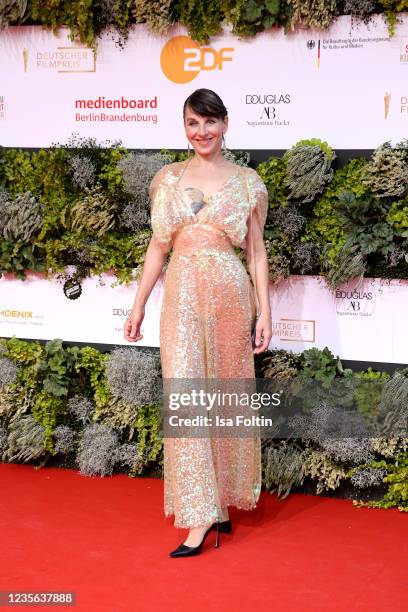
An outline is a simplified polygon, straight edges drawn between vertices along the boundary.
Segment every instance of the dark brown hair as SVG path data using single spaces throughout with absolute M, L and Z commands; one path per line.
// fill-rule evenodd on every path
M 221 99 L 214 91 L 205 88 L 201 88 L 196 90 L 185 100 L 183 108 L 183 118 L 184 120 L 187 106 L 196 113 L 203 116 L 213 116 L 223 120 L 227 116 L 228 112 Z

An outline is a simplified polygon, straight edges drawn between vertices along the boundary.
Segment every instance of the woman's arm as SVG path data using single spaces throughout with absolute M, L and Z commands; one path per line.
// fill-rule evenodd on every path
M 132 308 L 124 327 L 124 336 L 127 341 L 136 341 L 144 337 L 140 332 L 140 327 L 144 317 L 145 311 L 145 306 L 152 291 L 163 269 L 163 265 L 172 246 L 172 242 L 166 243 L 160 242 L 153 233 L 145 255 L 142 273 Z M 149 189 L 149 198 L 152 203 L 158 187 L 164 176 L 165 170 L 165 166 L 156 173 L 151 182 Z
M 140 306 L 144 307 L 161 273 L 169 251 L 171 250 L 171 246 L 164 245 L 157 241 L 156 237 L 153 235 L 149 243 L 146 253 L 141 277 L 132 309 Z
M 157 241 L 156 237 L 153 235 L 149 243 L 146 253 L 141 277 L 135 298 L 134 303 L 124 328 L 124 338 L 129 341 L 137 341 L 144 337 L 140 332 L 140 327 L 144 318 L 146 304 L 151 292 L 155 285 L 162 271 L 164 263 L 171 246 L 164 245 Z
M 266 250 L 256 213 L 249 216 L 247 224 L 248 229 L 245 241 L 245 248 L 244 250 L 248 267 L 252 281 L 256 290 L 259 307 L 259 317 L 257 321 L 255 341 L 257 347 L 253 353 L 260 353 L 267 349 L 272 336 L 272 330 L 271 313 L 269 297 L 269 268 Z

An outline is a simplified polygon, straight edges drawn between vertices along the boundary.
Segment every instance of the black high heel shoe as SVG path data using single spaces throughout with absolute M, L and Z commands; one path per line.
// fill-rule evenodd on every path
M 219 531 L 222 533 L 226 533 L 228 534 L 232 533 L 232 523 L 230 519 L 226 520 L 219 523 L 218 522 L 219 527 Z M 216 527 L 216 523 L 213 524 L 213 529 L 217 528 Z
M 209 533 L 214 529 L 216 529 L 216 538 L 215 547 L 219 547 L 219 543 L 220 523 L 213 523 L 205 532 L 202 540 L 198 546 L 194 547 L 187 546 L 183 543 L 179 545 L 176 549 L 168 554 L 172 557 L 184 557 L 196 555 L 200 554 L 204 543 Z

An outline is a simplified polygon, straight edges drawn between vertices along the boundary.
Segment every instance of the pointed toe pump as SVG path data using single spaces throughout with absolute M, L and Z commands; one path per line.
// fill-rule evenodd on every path
M 179 545 L 176 549 L 169 553 L 169 557 L 184 557 L 197 555 L 201 553 L 204 543 L 209 533 L 214 529 L 216 530 L 216 537 L 215 548 L 219 547 L 220 537 L 219 539 L 220 527 L 220 523 L 214 523 L 209 526 L 205 532 L 202 540 L 198 546 L 194 547 L 187 546 L 183 543 Z

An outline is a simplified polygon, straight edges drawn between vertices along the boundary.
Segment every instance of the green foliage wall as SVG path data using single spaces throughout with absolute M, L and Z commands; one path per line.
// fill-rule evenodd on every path
M 56 31 L 60 26 L 68 27 L 73 40 L 96 46 L 99 37 L 108 27 L 115 32 L 118 46 L 123 47 L 128 37 L 130 29 L 136 24 L 143 23 L 153 33 L 164 34 L 172 24 L 179 23 L 186 27 L 190 36 L 200 44 L 208 44 L 212 36 L 218 35 L 226 23 L 230 26 L 234 35 L 241 37 L 250 37 L 272 27 L 282 27 L 286 35 L 297 27 L 325 29 L 340 15 L 352 15 L 357 27 L 359 22 L 369 23 L 375 14 L 381 13 L 388 26 L 389 34 L 394 35 L 399 13 L 408 10 L 407 0 L 367 0 L 363 2 L 358 0 L 193 0 L 8 0 L 0 6 L 0 28 L 15 24 L 38 24 Z
M 152 177 L 162 165 L 186 158 L 186 153 L 163 150 L 156 153 L 129 152 L 118 143 L 101 143 L 73 135 L 67 144 L 32 152 L 16 149 L 0 150 L 0 273 L 13 272 L 22 279 L 28 269 L 63 275 L 67 266 L 75 266 L 78 280 L 87 275 L 113 271 L 119 284 L 139 278 L 151 234 L 148 190 Z M 317 139 L 299 141 L 280 158 L 272 156 L 255 167 L 269 190 L 269 207 L 265 236 L 271 282 L 277 282 L 292 274 L 319 274 L 325 276 L 330 287 L 334 288 L 354 277 L 373 276 L 388 278 L 408 278 L 408 140 L 404 140 L 392 147 L 387 142 L 380 145 L 369 160 L 362 158 L 350 159 L 343 168 L 338 165 L 336 154 L 328 144 Z M 241 151 L 226 151 L 223 155 L 242 166 L 250 163 L 249 154 Z M 237 252 L 243 260 L 243 252 L 237 248 Z
M 162 476 L 163 460 L 161 428 L 161 373 L 159 351 L 154 349 L 123 347 L 104 354 L 91 347 L 67 347 L 58 339 L 41 344 L 36 341 L 29 342 L 14 338 L 0 340 L 0 460 L 7 462 L 28 462 L 42 467 L 54 460 L 68 460 L 84 474 L 109 475 L 118 470 L 126 469 L 129 476 L 146 475 Z M 314 435 L 305 434 L 305 439 L 285 439 L 262 438 L 263 484 L 267 490 L 285 498 L 293 487 L 302 485 L 308 477 L 315 485 L 317 494 L 337 488 L 347 482 L 365 493 L 379 485 L 386 488 L 384 498 L 369 503 L 356 498 L 356 505 L 381 508 L 395 507 L 408 512 L 407 470 L 408 466 L 408 437 L 342 438 L 326 437 L 318 425 L 319 419 L 330 420 L 330 405 L 323 410 L 309 393 L 307 412 L 314 425 Z M 408 369 L 398 370 L 391 375 L 370 369 L 356 373 L 344 368 L 327 347 L 323 350 L 309 349 L 300 354 L 279 350 L 256 355 L 256 373 L 258 378 L 271 378 L 284 385 L 319 381 L 330 396 L 338 383 L 350 392 L 330 398 L 346 410 L 352 400 L 356 402 L 359 413 L 368 419 L 376 414 L 375 408 L 386 391 L 389 404 L 400 410 L 401 398 L 408 397 Z

